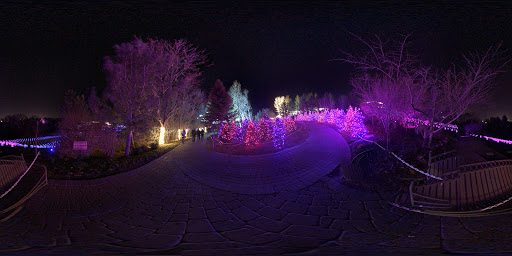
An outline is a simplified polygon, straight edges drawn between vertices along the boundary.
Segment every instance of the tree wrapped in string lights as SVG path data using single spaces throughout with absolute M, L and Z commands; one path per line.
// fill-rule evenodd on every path
M 249 123 L 249 121 L 248 120 L 244 120 L 239 127 L 237 124 L 235 138 L 238 142 L 239 141 L 243 142 L 244 140 L 245 135 L 247 127 Z
M 256 131 L 256 140 L 259 142 L 266 142 L 272 140 L 272 131 L 269 120 L 270 121 L 268 117 L 265 116 L 259 120 L 258 123 Z
M 290 117 L 288 117 L 284 119 L 284 127 L 287 134 L 289 134 L 296 130 L 296 126 L 295 121 Z
M 221 131 L 220 130 L 220 135 L 219 139 L 224 142 L 228 142 L 234 139 L 237 127 L 234 121 L 232 121 L 224 124 Z
M 305 117 L 303 113 L 299 113 L 295 118 L 295 121 L 305 121 Z
M 352 106 L 350 106 L 345 116 L 345 120 L 343 130 L 349 132 L 350 132 L 352 137 L 362 137 L 367 134 L 367 131 L 365 126 L 364 125 L 364 117 L 360 109 L 356 108 L 352 108 Z
M 220 123 L 220 128 L 217 135 L 217 139 L 220 139 L 221 137 L 221 135 L 224 129 L 224 127 L 226 124 L 227 123 L 224 122 Z
M 286 134 L 286 131 L 284 127 L 284 123 L 282 119 L 280 118 L 276 118 L 273 127 L 273 141 L 274 147 L 280 149 L 284 146 L 284 142 Z
M 354 114 L 351 132 L 351 136 L 356 138 L 363 137 L 368 133 L 368 132 L 364 124 L 364 116 L 360 109 L 356 108 L 354 108 Z
M 325 123 L 326 121 L 326 114 L 329 112 L 327 111 L 323 111 L 318 114 L 318 119 L 317 121 L 321 123 Z
M 335 117 L 335 122 L 334 120 L 335 125 L 339 131 L 340 131 L 344 130 L 345 116 L 345 114 L 343 110 L 336 109 L 333 116 Z
M 244 138 L 244 143 L 247 145 L 253 145 L 257 142 L 256 133 L 256 128 L 253 122 L 251 121 L 249 121 L 247 126 Z
M 317 122 L 318 122 L 319 116 L 319 112 L 316 111 L 310 114 L 310 121 Z
M 336 118 L 336 111 L 337 113 L 338 109 L 332 109 L 334 110 L 330 110 L 326 116 L 326 119 L 327 123 L 331 124 L 335 124 Z
M 351 105 L 350 107 L 349 105 L 349 109 L 348 109 L 346 114 L 345 117 L 343 129 L 345 131 L 350 132 L 352 128 L 354 122 L 355 112 Z

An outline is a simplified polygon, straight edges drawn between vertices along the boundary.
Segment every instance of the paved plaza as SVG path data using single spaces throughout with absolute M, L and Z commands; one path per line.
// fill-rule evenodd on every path
M 232 156 L 206 151 L 203 142 L 187 142 L 149 164 L 129 172 L 91 181 L 53 181 L 29 201 L 21 212 L 9 221 L 0 225 L 0 251 L 23 255 L 59 255 L 136 253 L 154 255 L 201 255 L 286 254 L 301 255 L 378 254 L 435 254 L 458 253 L 512 253 L 512 215 L 471 218 L 443 218 L 413 213 L 392 207 L 387 203 L 395 197 L 393 192 L 370 192 L 340 183 L 341 175 L 329 175 L 341 162 L 350 160 L 350 150 L 343 137 L 327 126 L 309 123 L 311 137 L 301 145 L 276 153 L 263 156 Z

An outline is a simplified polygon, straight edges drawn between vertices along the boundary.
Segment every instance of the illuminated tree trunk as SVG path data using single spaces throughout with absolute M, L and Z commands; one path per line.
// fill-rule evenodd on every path
M 159 145 L 165 144 L 165 138 L 164 140 L 165 132 L 165 127 L 163 126 L 161 126 L 160 129 L 159 141 Z

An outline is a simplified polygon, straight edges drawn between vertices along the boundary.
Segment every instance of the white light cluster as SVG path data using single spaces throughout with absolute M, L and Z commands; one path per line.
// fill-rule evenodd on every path
M 453 131 L 454 132 L 458 133 L 458 126 L 453 124 L 447 124 L 438 122 L 434 122 L 434 127 L 438 128 L 442 128 L 445 130 Z M 413 123 L 416 125 L 422 125 L 429 126 L 429 122 L 428 120 L 424 120 L 412 118 L 404 118 L 405 123 Z
M 38 143 L 37 147 L 35 144 L 36 138 L 24 138 L 12 140 L 0 140 L 0 146 L 10 146 L 12 147 L 17 146 L 26 148 L 30 147 L 31 148 L 47 148 L 51 149 L 55 148 L 58 143 L 60 142 L 60 137 L 62 136 L 43 136 L 45 137 L 41 137 L 37 138 L 38 142 Z M 52 141 L 46 142 L 44 141 L 50 140 Z
M 492 140 L 498 143 L 503 143 L 507 144 L 512 145 L 512 141 L 510 140 L 506 140 L 492 137 L 483 135 L 471 134 L 469 135 L 474 137 L 481 138 L 485 138 L 487 140 Z

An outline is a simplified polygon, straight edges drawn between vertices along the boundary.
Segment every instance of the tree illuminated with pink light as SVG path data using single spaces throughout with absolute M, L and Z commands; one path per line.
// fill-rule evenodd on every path
M 247 145 L 253 145 L 257 143 L 256 127 L 252 121 L 249 121 L 247 127 L 244 138 L 244 143 Z
M 259 120 L 257 126 L 256 131 L 257 141 L 260 142 L 266 142 L 272 140 L 272 129 L 270 125 L 270 121 L 268 117 L 265 116 Z

